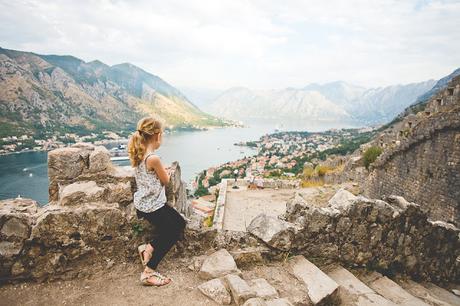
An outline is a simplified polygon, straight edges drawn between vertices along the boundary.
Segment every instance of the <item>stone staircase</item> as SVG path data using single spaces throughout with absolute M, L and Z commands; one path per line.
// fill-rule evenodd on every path
M 433 305 L 437 306 L 452 305 L 460 305 L 460 297 L 431 283 L 419 283 L 409 280 L 393 280 L 376 272 L 352 272 L 340 266 L 335 265 L 321 269 L 301 255 L 295 256 L 283 263 L 258 266 L 252 272 L 240 271 L 232 261 L 232 256 L 225 250 L 221 250 L 205 258 L 198 275 L 203 275 L 209 280 L 197 287 L 201 292 L 216 303 L 222 305 L 268 306 L 305 305 L 335 305 L 384 306 L 397 305 L 418 306 Z

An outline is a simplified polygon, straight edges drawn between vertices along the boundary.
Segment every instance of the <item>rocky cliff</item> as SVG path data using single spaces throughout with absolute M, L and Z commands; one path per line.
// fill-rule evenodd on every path
M 148 114 L 154 114 L 163 118 L 170 127 L 202 127 L 224 125 L 222 121 L 201 111 L 194 105 L 178 90 L 160 78 L 128 63 L 110 66 L 98 61 L 87 62 L 71 56 L 43 55 L 0 48 L 0 136 L 31 134 L 61 133 L 68 132 L 86 133 L 103 130 L 122 131 L 134 126 L 139 118 Z

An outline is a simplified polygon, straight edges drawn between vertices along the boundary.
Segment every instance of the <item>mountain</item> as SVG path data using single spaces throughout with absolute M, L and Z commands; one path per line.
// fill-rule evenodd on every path
M 314 119 L 318 121 L 326 121 L 343 120 L 351 117 L 344 108 L 336 105 L 318 92 L 309 90 L 288 88 L 283 90 L 255 91 L 244 87 L 239 87 L 230 89 L 221 94 L 207 109 L 211 113 L 227 118 L 246 121 L 254 120 L 258 120 L 282 122 L 293 120 L 298 121 Z
M 376 88 L 365 88 L 340 81 L 323 84 L 311 84 L 301 88 L 288 88 L 280 90 L 257 91 L 246 88 L 233 88 L 224 92 L 208 106 L 207 110 L 213 114 L 236 120 L 247 121 L 261 119 L 282 120 L 286 122 L 311 120 L 316 121 L 336 121 L 353 122 L 361 124 L 370 124 L 381 123 L 391 120 L 406 107 L 415 101 L 419 96 L 432 88 L 435 83 L 434 79 L 425 82 Z
M 111 66 L 105 64 L 98 60 L 87 62 L 72 56 L 44 55 L 0 48 L 0 136 L 28 134 L 51 134 L 68 132 L 87 133 L 105 130 L 116 131 L 126 131 L 135 127 L 138 119 L 148 114 L 154 114 L 162 118 L 169 128 L 196 128 L 226 125 L 227 123 L 203 112 L 192 103 L 178 90 L 157 76 L 149 73 L 134 65 L 127 63 Z

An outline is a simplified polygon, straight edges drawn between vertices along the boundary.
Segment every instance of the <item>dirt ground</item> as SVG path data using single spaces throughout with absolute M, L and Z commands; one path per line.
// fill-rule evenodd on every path
M 184 266 L 177 266 L 166 263 L 163 267 L 162 271 L 173 279 L 173 283 L 161 288 L 141 286 L 139 279 L 142 266 L 130 263 L 117 265 L 102 273 L 96 274 L 84 279 L 77 279 L 65 281 L 55 281 L 47 283 L 28 283 L 5 285 L 0 288 L 0 305 L 129 305 L 217 305 L 205 297 L 196 289 L 196 285 L 201 283 L 195 272 L 191 271 Z M 189 303 L 193 300 L 193 304 Z
M 63 281 L 54 281 L 46 283 L 30 283 L 10 284 L 0 287 L 0 305 L 10 306 L 17 305 L 122 305 L 186 306 L 218 305 L 198 291 L 197 286 L 206 281 L 197 278 L 198 273 L 187 268 L 187 262 L 175 262 L 167 261 L 160 271 L 173 278 L 173 283 L 160 288 L 143 286 L 139 283 L 140 265 L 132 264 L 124 264 L 116 265 L 109 269 L 103 274 L 95 274 L 88 278 Z M 282 261 L 265 265 L 254 266 L 247 270 L 243 270 L 242 278 L 247 279 L 263 277 L 279 291 L 281 297 L 285 297 L 292 301 L 306 299 L 306 291 L 288 271 L 287 264 Z

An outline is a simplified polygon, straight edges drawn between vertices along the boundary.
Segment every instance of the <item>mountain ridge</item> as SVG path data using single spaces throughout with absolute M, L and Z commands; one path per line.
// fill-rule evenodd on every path
M 0 48 L 0 124 L 2 137 L 25 134 L 47 134 L 73 132 L 84 134 L 106 130 L 115 131 L 127 131 L 134 128 L 138 119 L 149 114 L 155 114 L 164 120 L 168 128 L 188 128 L 192 129 L 228 125 L 229 122 L 207 114 L 198 108 L 177 89 L 159 77 L 129 63 L 123 63 L 110 66 L 98 60 L 87 62 L 70 55 L 42 55 L 34 53 Z
M 421 95 L 431 89 L 435 84 L 436 80 L 428 80 L 423 82 L 392 85 L 383 87 L 367 88 L 342 81 L 335 81 L 322 84 L 312 83 L 300 88 L 290 88 L 267 90 L 255 90 L 245 87 L 233 87 L 223 92 L 211 103 L 205 109 L 212 114 L 218 114 L 229 119 L 246 121 L 255 119 L 254 112 L 258 109 L 263 109 L 260 117 L 266 119 L 267 117 L 284 116 L 288 120 L 312 120 L 325 121 L 344 120 L 364 124 L 378 124 L 387 122 L 391 120 Z M 286 105 L 286 110 L 281 109 L 279 105 Z M 252 104 L 258 105 L 252 108 Z M 229 109 L 230 104 L 234 106 Z

